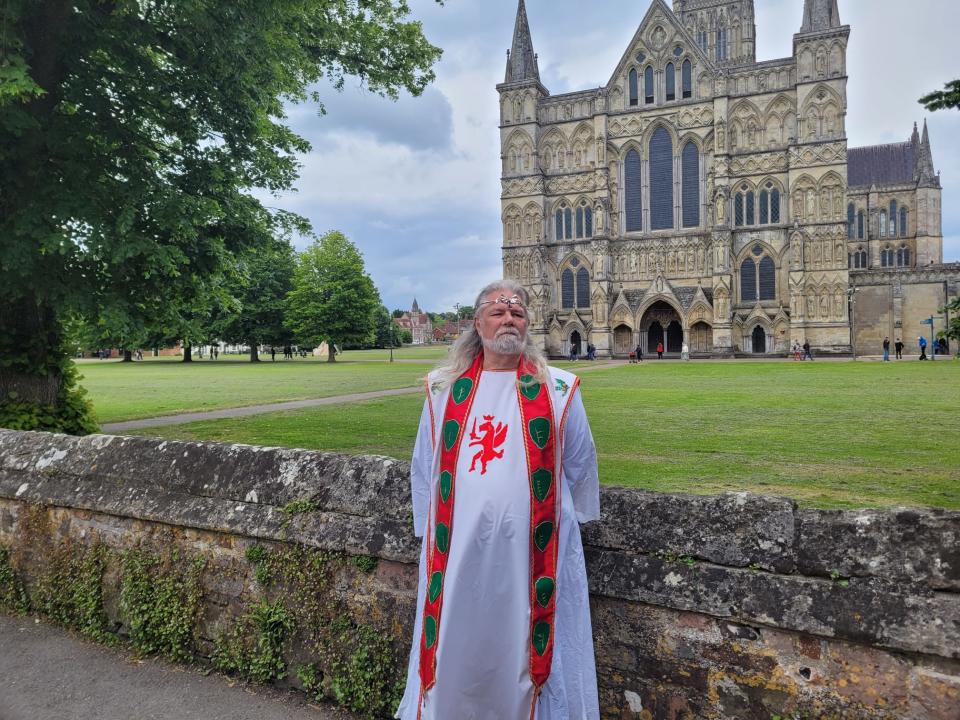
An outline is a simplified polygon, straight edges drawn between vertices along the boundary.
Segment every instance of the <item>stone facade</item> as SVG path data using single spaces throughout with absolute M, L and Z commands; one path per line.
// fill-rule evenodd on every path
M 593 342 L 601 355 L 623 356 L 639 343 L 648 353 L 662 339 L 668 353 L 678 352 L 685 341 L 695 355 L 783 354 L 796 342 L 808 341 L 820 353 L 851 353 L 851 299 L 858 271 L 879 268 L 902 271 L 898 279 L 886 274 L 890 288 L 943 270 L 939 185 L 925 128 L 895 153 L 887 146 L 847 150 L 846 119 L 846 58 L 850 27 L 841 24 L 836 0 L 806 0 L 792 57 L 756 62 L 753 0 L 674 0 L 672 9 L 662 0 L 654 0 L 606 86 L 554 96 L 541 83 L 524 2 L 520 2 L 504 83 L 498 85 L 501 118 L 503 254 L 504 275 L 524 282 L 532 291 L 532 332 L 551 355 L 567 355 L 572 346 Z M 881 313 L 875 302 L 863 301 L 856 336 L 872 347 L 871 328 L 882 324 L 879 314 L 895 315 L 893 297 Z M 907 291 L 932 315 L 948 299 Z M 896 200 L 896 227 L 882 217 Z M 890 173 L 890 159 L 911 165 Z M 865 213 L 861 235 L 856 231 L 859 212 Z M 857 187 L 848 183 L 848 171 L 857 175 Z M 905 209 L 905 227 L 900 233 L 900 211 Z
M 909 509 L 845 511 L 802 510 L 789 500 L 738 494 L 711 496 L 664 495 L 620 488 L 602 488 L 602 520 L 583 527 L 603 717 L 648 720 L 770 720 L 771 716 L 856 720 L 956 720 L 960 692 L 960 512 Z M 203 613 L 196 632 L 206 652 L 248 603 L 263 596 L 248 550 L 257 544 L 274 549 L 291 546 L 379 559 L 372 571 L 358 572 L 359 563 L 343 563 L 318 594 L 334 593 L 340 611 L 392 641 L 400 678 L 415 613 L 419 541 L 413 537 L 408 465 L 385 457 L 356 457 L 292 450 L 104 436 L 76 437 L 0 430 L 0 546 L 10 549 L 12 571 L 32 590 L 50 559 L 65 549 L 162 547 L 170 558 L 204 558 Z M 108 564 L 101 578 L 106 614 L 117 624 L 118 568 Z M 307 661 L 291 646 L 290 666 Z

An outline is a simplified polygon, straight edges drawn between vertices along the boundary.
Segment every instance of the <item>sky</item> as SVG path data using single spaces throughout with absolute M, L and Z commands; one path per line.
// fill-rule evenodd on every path
M 436 67 L 437 79 L 418 99 L 405 95 L 395 102 L 370 94 L 356 79 L 349 79 L 342 93 L 325 86 L 317 87 L 328 114 L 320 116 L 314 104 L 290 107 L 290 126 L 312 144 L 312 151 L 301 157 L 301 176 L 295 191 L 267 199 L 267 204 L 309 217 L 318 235 L 334 228 L 345 233 L 363 253 L 366 266 L 388 309 L 408 309 L 415 297 L 423 309 L 435 312 L 451 311 L 456 303 L 471 305 L 479 288 L 502 274 L 501 257 L 499 122 L 496 84 L 502 82 L 516 15 L 517 0 L 448 0 L 443 7 L 431 0 L 410 0 L 413 18 L 422 21 L 427 38 L 445 51 Z M 907 141 L 914 123 L 927 119 L 936 169 L 942 173 L 944 261 L 960 261 L 960 112 L 951 109 L 929 114 L 916 99 L 960 75 L 960 55 L 954 30 L 960 26 L 960 3 L 950 0 L 839 0 L 840 21 L 850 26 L 847 133 L 849 147 Z M 586 6 L 581 0 L 526 0 L 527 10 L 543 83 L 553 95 L 605 85 L 649 7 L 651 0 L 599 0 Z M 803 0 L 755 0 L 758 61 L 791 56 L 793 36 L 801 24 Z

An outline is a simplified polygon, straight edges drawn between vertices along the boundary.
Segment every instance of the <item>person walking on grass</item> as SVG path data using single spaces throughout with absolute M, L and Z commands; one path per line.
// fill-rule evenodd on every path
M 928 359 L 926 353 L 927 341 L 925 337 L 919 335 L 918 340 L 918 344 L 920 349 L 920 353 L 919 360 L 924 361 Z
M 635 350 L 636 358 L 637 362 L 639 363 L 643 361 L 643 351 L 642 347 L 640 343 L 638 343 Z
M 897 338 L 894 346 L 895 348 L 895 356 L 897 360 L 902 359 L 902 352 L 904 348 L 904 344 L 900 338 Z
M 882 344 L 883 352 L 883 361 L 890 362 L 890 342 L 889 337 L 885 337 Z
M 658 342 L 656 350 L 657 351 L 658 359 L 662 359 L 663 357 L 664 347 L 662 341 Z
M 425 383 L 426 397 L 414 448 L 410 472 L 415 535 L 424 538 L 419 567 L 418 605 L 403 698 L 395 716 L 401 720 L 455 720 L 462 717 L 513 720 L 600 720 L 599 706 L 586 571 L 578 523 L 599 518 L 599 488 L 595 450 L 576 375 L 550 366 L 528 334 L 528 292 L 513 280 L 500 280 L 485 287 L 476 298 L 474 323 L 454 344 L 446 361 L 429 374 Z
M 802 347 L 803 351 L 803 360 L 809 359 L 810 361 L 814 361 L 813 360 L 810 343 L 806 339 Z
M 792 349 L 793 353 L 794 361 L 802 361 L 801 352 L 802 350 L 799 341 L 794 340 L 793 347 Z

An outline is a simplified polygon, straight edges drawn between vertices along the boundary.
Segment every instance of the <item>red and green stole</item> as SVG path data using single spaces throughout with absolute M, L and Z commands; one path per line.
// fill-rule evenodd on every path
M 549 387 L 538 383 L 526 384 L 533 380 L 534 368 L 522 357 L 517 372 L 518 379 L 517 392 L 522 422 L 530 495 L 530 589 L 531 623 L 528 643 L 530 675 L 537 695 L 547 681 L 552 663 L 556 600 L 556 578 L 559 537 L 559 508 L 560 500 L 557 472 L 557 436 Z M 446 405 L 441 431 L 440 476 L 434 505 L 436 509 L 433 536 L 427 540 L 427 590 L 424 604 L 419 669 L 422 695 L 436 684 L 436 659 L 443 605 L 445 576 L 452 539 L 457 465 L 460 447 L 482 373 L 483 357 L 482 351 L 467 371 L 453 383 Z

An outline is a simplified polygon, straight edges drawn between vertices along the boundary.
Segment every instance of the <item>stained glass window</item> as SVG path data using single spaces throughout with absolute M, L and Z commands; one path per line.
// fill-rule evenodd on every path
M 857 218 L 857 239 L 864 239 L 864 215 L 863 211 L 859 211 Z
M 588 206 L 586 206 L 584 211 L 585 213 L 585 237 L 592 237 L 593 233 L 593 226 L 592 209 Z
M 697 227 L 700 223 L 700 198 L 699 155 L 697 146 L 691 141 L 684 146 L 682 157 L 682 191 L 683 213 L 683 227 Z
M 629 232 L 642 230 L 641 161 L 639 154 L 636 150 L 630 150 L 625 159 L 624 175 L 626 220 L 626 231 Z
M 901 237 L 906 237 L 908 234 L 908 210 L 903 206 L 900 210 L 900 233 Z
M 561 292 L 562 308 L 574 308 L 574 277 L 573 273 L 569 268 L 563 271 L 561 278 Z
M 779 190 L 775 188 L 771 191 L 771 202 L 770 222 L 774 224 L 778 224 L 781 222 L 780 209 L 780 201 L 781 199 Z
M 771 257 L 766 256 L 760 261 L 759 268 L 759 300 L 774 300 L 776 297 L 776 273 L 775 264 Z
M 647 66 L 644 72 L 644 90 L 645 104 L 654 104 L 654 74 L 652 66 Z
M 736 193 L 734 205 L 735 207 L 735 226 L 742 226 L 744 223 L 744 197 L 742 193 Z
M 582 267 L 577 271 L 576 280 L 577 308 L 590 308 L 589 274 L 586 268 Z
M 584 217 L 582 208 L 578 208 L 576 212 L 576 236 L 578 239 L 584 237 Z
M 555 217 L 555 240 L 563 240 L 563 215 L 562 210 L 557 210 Z
M 756 267 L 753 259 L 748 257 L 742 262 L 740 270 L 741 274 L 741 298 L 744 303 L 757 300 L 756 283 Z
M 890 210 L 889 221 L 889 233 L 890 237 L 896 237 L 897 233 L 897 210 L 898 206 L 896 200 L 891 200 L 889 206 Z
M 637 106 L 639 101 L 638 76 L 636 69 L 631 69 L 629 75 L 629 102 L 630 106 Z
M 572 239 L 572 230 L 573 232 L 572 223 L 572 212 L 570 208 L 566 208 L 564 211 L 564 215 L 565 233 L 564 232 L 565 239 Z
M 689 60 L 685 60 L 682 65 L 682 98 L 687 99 L 692 97 L 692 68 Z
M 746 196 L 746 225 L 755 225 L 755 196 L 753 191 L 749 191 Z
M 759 197 L 760 202 L 759 205 L 759 223 L 762 225 L 768 224 L 768 220 L 769 216 L 768 211 L 769 194 L 766 190 L 762 190 Z
M 673 228 L 673 154 L 671 137 L 665 128 L 660 127 L 654 133 L 650 141 L 649 151 L 650 163 L 650 192 L 651 214 L 651 230 L 669 229 Z
M 675 68 L 673 63 L 668 63 L 665 72 L 666 98 L 667 101 L 674 101 L 676 98 L 675 86 L 676 82 L 675 73 Z

